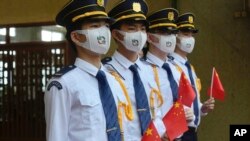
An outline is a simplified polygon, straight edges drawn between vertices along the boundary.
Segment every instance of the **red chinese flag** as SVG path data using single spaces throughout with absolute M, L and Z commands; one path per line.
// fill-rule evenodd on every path
M 169 136 L 170 141 L 172 141 L 176 138 L 181 135 L 186 131 L 188 130 L 187 124 L 186 120 L 183 106 L 180 101 L 178 101 L 174 103 L 174 104 L 167 114 L 164 116 L 163 121 L 166 127 L 167 131 L 166 130 L 168 138 Z
M 189 107 L 191 107 L 192 104 L 194 100 L 196 95 L 195 94 L 194 90 L 191 85 L 190 83 L 183 72 L 182 71 L 181 77 L 179 82 L 179 86 L 178 95 L 181 102 L 183 104 Z
M 214 67 L 213 71 L 211 83 L 211 85 L 208 90 L 208 95 L 215 98 L 216 99 L 223 101 L 224 101 L 225 96 L 225 92 L 221 82 L 218 74 L 215 69 Z
M 159 135 L 153 122 L 154 121 L 151 121 L 148 127 L 143 136 L 141 141 L 161 141 L 161 139 Z

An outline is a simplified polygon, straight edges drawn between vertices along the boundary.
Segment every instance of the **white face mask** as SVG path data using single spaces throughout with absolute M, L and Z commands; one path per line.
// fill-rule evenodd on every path
M 129 50 L 135 52 L 140 52 L 144 45 L 145 45 L 147 38 L 147 37 L 146 33 L 141 31 L 135 32 L 126 32 L 118 30 L 120 31 L 118 32 L 124 36 L 124 40 L 122 41 L 120 40 L 121 43 Z
M 169 35 L 165 35 L 151 34 L 152 35 L 156 38 L 158 38 L 159 42 L 157 43 L 154 42 L 149 40 L 150 43 L 154 45 L 154 46 L 158 48 L 162 51 L 166 53 L 170 53 L 174 52 L 174 51 L 176 44 L 176 36 L 173 34 Z
M 75 41 L 76 44 L 84 48 L 96 53 L 101 54 L 106 54 L 108 51 L 110 47 L 111 34 L 109 28 L 105 26 L 103 26 L 98 28 L 92 29 L 80 30 L 76 30 L 77 33 L 81 34 L 86 36 L 86 41 L 84 42 Z
M 179 39 L 179 43 L 178 41 L 177 45 L 181 50 L 185 52 L 190 53 L 193 51 L 195 43 L 195 41 L 194 37 L 190 36 L 192 37 L 182 36 L 183 35 L 178 35 L 177 38 Z

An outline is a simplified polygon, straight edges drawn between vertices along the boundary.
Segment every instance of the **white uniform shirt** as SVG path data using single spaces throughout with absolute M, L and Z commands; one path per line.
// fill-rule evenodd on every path
M 187 60 L 187 58 L 184 58 L 180 56 L 180 55 L 176 53 L 173 53 L 169 56 L 172 56 L 174 59 L 169 62 L 177 63 L 175 64 L 178 65 L 182 70 L 187 77 L 191 85 L 191 82 L 189 76 L 187 66 L 186 68 L 185 64 Z M 200 96 L 197 86 L 197 81 L 196 81 L 198 78 L 195 72 L 192 69 L 192 75 L 195 83 L 195 87 L 198 97 L 199 114 L 199 116 L 204 115 L 206 114 L 204 113 L 201 112 L 202 103 L 200 101 Z M 178 82 L 179 82 L 181 74 L 181 73 L 175 66 L 174 69 L 172 71 L 174 76 L 177 81 Z M 200 117 L 199 120 L 197 126 L 194 124 L 195 117 L 194 120 L 188 123 L 188 127 L 189 126 L 197 128 L 197 127 L 198 126 L 200 122 Z M 193 103 L 191 109 L 193 110 Z
M 105 65 L 104 65 L 108 70 L 112 69 L 116 71 L 123 79 L 127 89 L 132 105 L 134 120 L 130 121 L 126 120 L 128 121 L 124 124 L 124 135 L 125 141 L 141 141 L 141 131 L 139 118 L 137 112 L 135 95 L 133 83 L 133 74 L 130 70 L 129 67 L 132 65 L 137 64 L 140 77 L 142 81 L 148 98 L 148 103 L 150 96 L 150 92 L 152 88 L 156 88 L 157 90 L 157 86 L 153 78 L 153 74 L 149 74 L 149 72 L 139 58 L 134 62 L 129 61 L 129 60 L 118 52 L 116 51 L 112 57 L 112 60 Z M 159 108 L 158 111 L 156 108 L 156 114 L 157 118 L 153 121 L 161 137 L 165 132 L 165 127 L 160 117 L 161 115 Z
M 52 78 L 48 84 L 53 81 L 56 81 L 60 83 L 63 89 L 59 89 L 55 86 L 53 86 L 48 90 L 46 90 L 44 99 L 45 101 L 45 106 L 46 132 L 46 137 L 47 141 L 107 141 L 106 124 L 105 117 L 101 101 L 99 94 L 98 83 L 97 79 L 95 77 L 98 71 L 98 68 L 81 59 L 77 58 L 75 62 L 76 68 L 59 77 Z M 105 72 L 107 79 L 115 100 L 116 104 L 120 101 L 124 102 L 126 101 L 120 86 L 117 82 L 109 73 Z M 105 69 L 102 66 L 101 70 Z
M 147 60 L 145 61 L 149 62 L 150 67 L 151 66 L 150 64 L 156 65 L 156 68 L 158 72 L 158 76 L 160 85 L 160 91 L 164 101 L 163 105 L 159 108 L 161 109 L 162 117 L 164 117 L 168 111 L 169 111 L 173 104 L 173 100 L 172 91 L 170 85 L 170 81 L 169 83 L 167 72 L 162 67 L 165 62 L 156 56 L 149 52 L 148 51 L 146 58 L 147 56 Z M 149 70 L 151 74 L 154 74 L 153 68 L 152 66 Z M 172 65 L 168 63 L 170 67 Z

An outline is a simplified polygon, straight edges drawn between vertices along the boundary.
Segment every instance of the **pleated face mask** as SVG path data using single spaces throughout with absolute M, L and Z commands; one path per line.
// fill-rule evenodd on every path
M 156 47 L 160 49 L 162 51 L 166 53 L 170 53 L 174 52 L 174 51 L 176 44 L 176 36 L 174 34 L 166 35 L 161 35 L 149 33 L 150 34 L 159 40 L 157 41 L 159 42 L 154 42 L 150 40 L 148 41 Z
M 179 42 L 177 42 L 177 46 L 183 51 L 189 53 L 191 53 L 193 51 L 195 43 L 195 41 L 194 37 L 191 36 L 177 35 L 177 40 L 178 38 Z
M 120 34 L 122 34 L 124 36 L 124 40 L 120 41 L 124 46 L 126 48 L 131 51 L 136 52 L 140 52 L 143 47 L 144 47 L 145 43 L 146 43 L 147 37 L 146 33 L 141 31 L 133 32 L 126 32 L 118 30 Z
M 105 26 L 101 26 L 101 27 L 93 29 L 80 30 L 76 30 L 77 33 L 81 34 L 86 36 L 86 41 L 84 42 L 77 42 L 76 44 L 84 48 L 96 53 L 101 54 L 106 54 L 108 51 L 110 47 L 111 38 L 111 34 L 109 28 Z

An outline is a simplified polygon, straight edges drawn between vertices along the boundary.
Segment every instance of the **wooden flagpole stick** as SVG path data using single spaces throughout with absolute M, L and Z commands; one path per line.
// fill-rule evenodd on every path
M 212 74 L 211 84 L 210 89 L 210 98 L 212 98 L 213 97 L 212 92 L 213 82 L 214 80 L 212 79 L 214 79 L 215 67 L 213 67 Z

